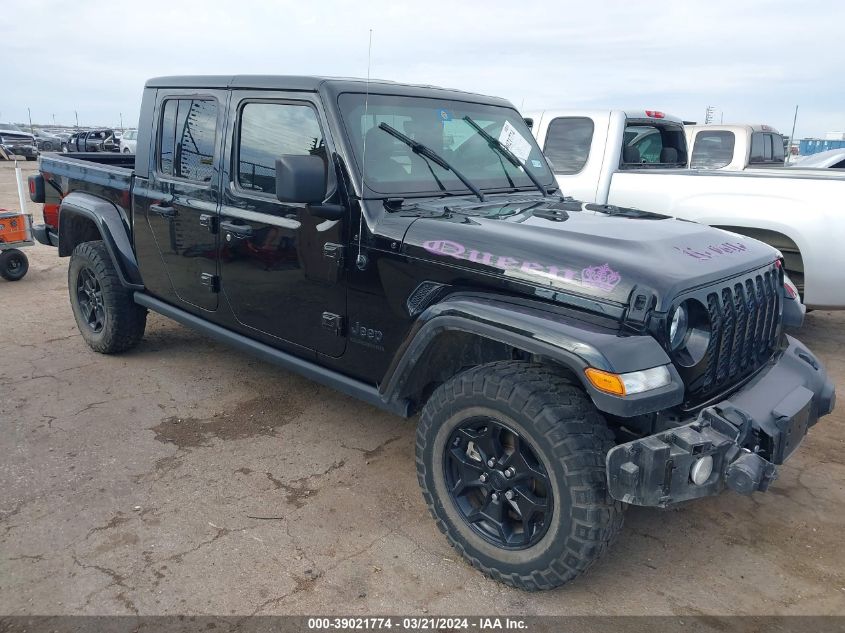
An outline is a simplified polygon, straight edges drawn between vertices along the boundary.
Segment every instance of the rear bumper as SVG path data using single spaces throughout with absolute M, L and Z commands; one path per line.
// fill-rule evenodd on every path
M 59 243 L 58 234 L 52 230 L 52 228 L 44 224 L 32 225 L 32 233 L 35 240 L 42 244 L 49 246 L 57 247 Z
M 661 506 L 719 493 L 726 487 L 744 494 L 765 490 L 777 475 L 777 465 L 781 464 L 794 452 L 808 431 L 821 417 L 830 413 L 835 405 L 835 388 L 825 369 L 809 350 L 793 338 L 788 337 L 788 348 L 775 362 L 727 400 L 703 410 L 694 422 L 615 447 L 608 454 L 606 463 L 609 491 L 614 498 L 634 505 Z M 698 474 L 707 473 L 706 464 L 712 462 L 712 472 L 695 484 L 691 472 L 698 461 Z

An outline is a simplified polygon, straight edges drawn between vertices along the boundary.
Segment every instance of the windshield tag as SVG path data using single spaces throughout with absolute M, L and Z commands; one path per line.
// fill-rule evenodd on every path
M 524 164 L 527 160 L 531 152 L 531 145 L 517 130 L 508 120 L 504 124 L 498 140 L 506 148 Z
M 441 109 L 440 111 L 439 109 L 439 117 L 441 121 L 445 123 L 445 122 L 453 120 L 452 119 L 452 115 L 450 111 L 445 109 Z

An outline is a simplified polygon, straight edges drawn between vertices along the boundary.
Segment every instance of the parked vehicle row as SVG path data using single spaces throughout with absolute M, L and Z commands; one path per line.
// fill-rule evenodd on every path
M 845 253 L 838 242 L 845 233 L 845 174 L 831 170 L 755 168 L 755 147 L 765 148 L 759 158 L 766 163 L 775 160 L 778 135 L 762 129 L 742 128 L 733 142 L 732 163 L 738 155 L 743 164 L 741 170 L 687 169 L 687 132 L 681 120 L 657 111 L 559 110 L 528 114 L 533 132 L 554 169 L 558 183 L 565 194 L 585 202 L 639 208 L 715 226 L 769 243 L 784 254 L 787 271 L 802 293 L 804 303 L 811 308 L 845 309 L 845 290 L 840 271 L 845 270 Z M 721 253 L 691 245 L 678 246 L 703 261 L 719 257 Z M 693 142 L 708 143 L 714 138 L 707 130 L 692 129 Z M 746 155 L 753 157 L 748 167 Z
M 639 191 L 672 189 L 674 173 L 688 174 L 683 126 L 651 113 L 541 113 L 534 121 L 535 135 L 545 146 L 556 175 L 517 110 L 506 100 L 425 86 L 306 77 L 162 77 L 146 82 L 136 157 L 103 153 L 45 154 L 29 185 L 32 199 L 43 204 L 48 226 L 36 227 L 36 237 L 69 259 L 69 299 L 80 333 L 93 351 L 116 354 L 139 344 L 149 309 L 400 416 L 418 415 L 415 465 L 425 501 L 439 528 L 468 562 L 499 581 L 530 590 L 551 588 L 576 578 L 607 550 L 623 525 L 623 504 L 663 507 L 730 489 L 745 494 L 766 490 L 808 431 L 835 404 L 835 389 L 819 359 L 783 329 L 801 323 L 804 309 L 786 285 L 781 253 L 755 239 L 644 210 L 575 201 L 562 193 L 593 200 Z M 737 215 L 729 198 L 709 203 Z
M 74 132 L 62 147 L 62 151 L 79 152 L 114 152 L 119 151 L 119 142 L 116 138 L 114 130 L 107 128 L 96 129 Z

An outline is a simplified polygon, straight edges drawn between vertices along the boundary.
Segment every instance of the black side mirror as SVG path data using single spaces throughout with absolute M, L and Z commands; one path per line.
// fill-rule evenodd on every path
M 283 202 L 313 204 L 320 204 L 325 199 L 327 183 L 325 163 L 321 157 L 312 155 L 284 155 L 276 160 L 276 197 Z

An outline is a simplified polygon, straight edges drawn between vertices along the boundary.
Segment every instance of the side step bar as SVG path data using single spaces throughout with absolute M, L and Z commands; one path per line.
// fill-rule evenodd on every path
M 406 418 L 409 417 L 409 403 L 405 400 L 394 402 L 387 402 L 382 399 L 376 387 L 357 380 L 249 338 L 212 323 L 142 292 L 134 292 L 134 302 L 209 336 L 214 339 L 232 346 L 261 359 L 299 374 L 309 379 L 366 402 L 381 409 Z

